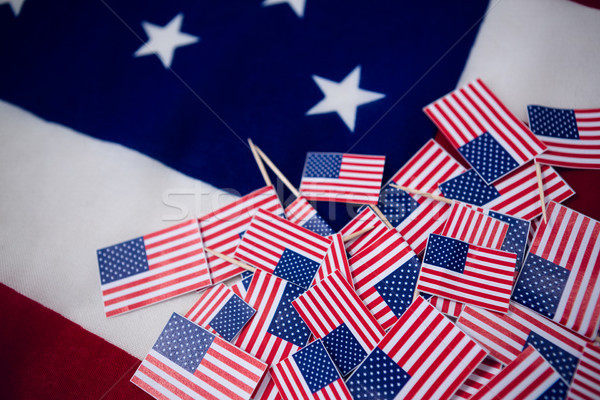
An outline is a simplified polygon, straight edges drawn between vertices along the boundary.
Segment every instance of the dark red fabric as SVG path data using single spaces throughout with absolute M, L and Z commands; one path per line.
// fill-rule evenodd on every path
M 38 303 L 33 301 L 0 283 L 0 315 L 2 335 L 2 343 L 0 353 L 0 363 L 2 367 L 2 399 L 110 399 L 147 400 L 152 398 L 128 381 L 141 361 L 124 351 Z
M 571 1 L 593 8 L 600 9 L 600 0 L 571 0 Z

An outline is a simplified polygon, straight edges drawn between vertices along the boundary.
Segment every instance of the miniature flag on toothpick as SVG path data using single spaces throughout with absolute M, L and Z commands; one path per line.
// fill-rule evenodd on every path
M 326 221 L 319 215 L 315 209 L 307 200 L 302 197 L 299 197 L 292 202 L 289 206 L 285 208 L 285 213 L 288 220 L 322 236 L 329 236 L 335 233 Z
M 205 398 L 241 400 L 249 399 L 266 369 L 267 365 L 192 322 L 174 312 L 156 342 L 131 379 L 133 383 L 149 394 L 157 399 Z
M 200 234 L 196 220 L 190 220 L 169 228 L 99 250 L 97 253 L 105 313 L 107 317 L 117 315 L 203 288 L 212 284 Z
M 349 378 L 346 383 L 354 399 L 450 399 L 486 356 L 486 352 L 477 344 L 422 298 L 418 297 L 365 360 Z
M 464 303 L 452 300 L 438 296 L 431 296 L 428 300 L 438 311 L 446 315 L 454 318 L 458 318 L 465 306 Z
M 505 106 L 481 80 L 477 79 L 443 97 L 424 108 L 425 112 L 451 143 L 461 154 L 486 184 L 490 184 L 537 157 L 546 150 L 546 146 L 512 113 Z
M 494 249 L 501 249 L 504 240 L 508 231 L 508 224 L 500 221 L 464 204 L 457 202 L 453 202 L 449 216 L 440 235 L 463 241 L 474 245 L 486 247 Z
M 230 286 L 231 290 L 241 298 L 244 299 L 246 295 L 254 272 L 246 271 L 240 275 L 241 280 Z
M 332 241 L 324 259 L 313 282 L 315 284 L 324 279 L 329 275 L 338 270 L 351 286 L 353 285 L 349 262 L 345 248 L 343 236 L 340 232 L 331 236 Z
M 459 388 L 452 398 L 452 400 L 469 400 L 475 393 L 481 389 L 502 370 L 502 364 L 488 356 L 479 365 L 467 379 L 463 385 Z
M 570 386 L 568 398 L 575 400 L 597 400 L 600 396 L 600 346 L 596 343 L 588 342 L 585 347 L 583 354 L 576 369 L 571 386 Z
M 549 202 L 548 207 L 548 223 L 541 223 L 515 285 L 513 296 L 513 300 L 592 340 L 596 337 L 600 323 L 600 223 L 586 216 L 554 202 Z
M 351 256 L 357 253 L 372 242 L 387 232 L 389 228 L 386 225 L 376 213 L 369 207 L 365 207 L 349 222 L 339 231 L 344 237 L 371 226 L 374 228 L 360 236 L 345 243 L 347 253 Z

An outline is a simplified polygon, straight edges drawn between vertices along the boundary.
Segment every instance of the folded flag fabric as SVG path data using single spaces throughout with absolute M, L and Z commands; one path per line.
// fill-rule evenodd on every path
M 421 263 L 416 255 L 395 229 L 389 229 L 386 233 L 372 243 L 350 259 L 350 266 L 356 291 L 367 307 L 384 329 L 390 328 L 410 305 L 413 300 Z
M 546 147 L 496 96 L 481 80 L 477 79 L 454 91 L 425 107 L 424 111 L 437 126 L 450 142 L 473 168 L 486 184 L 490 184 L 537 157 L 545 151 Z
M 358 214 L 341 229 L 340 232 L 343 236 L 346 236 L 364 229 L 373 226 L 373 229 L 345 243 L 345 247 L 347 252 L 350 256 L 354 255 L 374 240 L 378 238 L 386 232 L 388 228 L 378 215 L 369 207 L 365 207 L 360 210 Z
M 526 259 L 520 272 L 513 293 L 513 300 L 592 340 L 596 337 L 600 323 L 600 223 L 582 214 L 551 201 L 547 206 L 548 223 L 541 222 Z
M 527 105 L 530 129 L 549 149 L 537 158 L 539 162 L 552 165 L 571 168 L 600 169 L 600 109 L 563 109 L 553 108 L 536 105 Z
M 292 301 L 293 305 L 316 338 L 320 339 L 343 376 L 345 376 L 359 364 L 384 336 L 385 332 L 352 288 L 339 272 L 335 272 Z
M 202 241 L 196 220 L 190 220 L 171 227 L 102 249 L 97 251 L 103 301 L 106 317 L 114 316 L 209 286 L 211 279 L 204 252 Z
M 258 268 L 266 271 L 300 286 L 306 288 L 310 287 L 329 248 L 331 240 L 264 210 L 259 210 L 253 218 L 250 225 L 244 234 L 240 243 L 235 252 L 236 258 Z
M 313 282 L 315 284 L 336 271 L 339 271 L 352 287 L 353 283 L 349 263 L 342 234 L 338 233 L 331 236 L 332 241 L 324 259 Z
M 252 218 L 260 208 L 280 216 L 285 214 L 274 188 L 270 185 L 266 187 L 256 190 L 226 206 L 200 217 L 198 221 L 205 246 L 226 255 L 233 256 L 236 248 L 241 240 L 241 237 L 248 227 Z M 219 283 L 239 274 L 246 270 L 213 255 L 208 255 L 208 261 L 211 274 L 214 283 Z
M 479 391 L 472 396 L 470 400 L 522 400 L 565 399 L 567 394 L 568 387 L 562 380 L 560 376 L 544 358 L 530 345 L 513 361 L 508 365 Z
M 575 400 L 594 400 L 600 398 L 600 346 L 589 341 L 586 345 L 574 375 L 573 380 L 569 389 L 569 393 L 568 398 Z
M 317 340 L 276 365 L 269 371 L 281 395 L 290 400 L 325 399 L 352 400 L 352 396 L 321 341 Z
M 385 156 L 374 156 L 340 153 L 322 153 L 308 152 L 300 186 L 300 192 L 307 200 L 327 201 L 376 205 L 378 201 L 382 180 L 385 160 Z
M 499 312 L 507 313 L 514 279 L 516 261 L 516 254 L 469 244 L 469 243 L 439 235 L 431 234 L 428 241 L 418 283 L 417 290 Z
M 231 344 L 174 312 L 154 345 L 142 362 L 130 381 L 157 399 L 179 399 L 184 398 L 229 399 L 236 400 L 249 399 L 267 368 L 266 364 L 249 355 Z
M 186 318 L 208 330 L 231 342 L 251 318 L 255 314 L 255 310 L 242 300 L 242 298 L 224 284 L 221 283 L 204 291 L 196 302 L 185 315 Z
M 449 216 L 442 231 L 441 235 L 467 242 L 474 245 L 497 249 L 501 249 L 503 243 L 509 228 L 508 224 L 485 214 L 477 210 L 459 202 L 453 202 Z
M 349 378 L 346 383 L 354 399 L 450 399 L 486 356 L 486 352 L 475 342 L 462 332 L 425 300 L 418 297 L 365 360 Z
M 474 394 L 480 390 L 493 378 L 502 370 L 502 364 L 488 356 L 477 367 L 464 383 L 457 391 L 452 398 L 452 400 L 457 400 L 461 399 L 466 400 L 470 399 Z
M 288 220 L 322 236 L 327 236 L 332 235 L 335 233 L 326 221 L 319 215 L 314 207 L 304 198 L 300 196 L 285 208 L 285 214 Z

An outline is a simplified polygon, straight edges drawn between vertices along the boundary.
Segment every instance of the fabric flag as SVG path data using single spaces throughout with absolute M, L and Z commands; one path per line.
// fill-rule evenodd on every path
M 486 356 L 486 352 L 421 297 L 417 298 L 360 366 L 349 378 L 346 383 L 354 399 L 450 399 Z
M 546 152 L 537 158 L 538 162 L 563 167 L 589 169 L 600 169 L 600 109 L 562 109 L 533 105 L 527 105 L 530 130 L 549 148 Z
M 319 215 L 314 207 L 304 198 L 300 196 L 285 208 L 285 214 L 288 220 L 322 236 L 329 236 L 335 233 L 325 220 Z
M 441 233 L 441 235 L 467 242 L 474 245 L 497 249 L 501 249 L 503 243 L 508 231 L 508 224 L 504 223 L 462 203 L 456 201 L 452 203 L 450 214 Z
M 267 186 L 256 190 L 228 205 L 200 217 L 198 221 L 205 246 L 226 255 L 233 256 L 236 248 L 241 240 L 241 237 L 248 227 L 252 218 L 260 208 L 280 216 L 284 216 L 284 211 L 273 187 Z M 208 255 L 208 261 L 211 274 L 214 283 L 219 283 L 239 274 L 246 270 L 213 255 Z
M 174 312 L 152 348 L 142 362 L 130 381 L 157 399 L 191 399 L 195 398 L 240 400 L 249 399 L 266 369 L 267 365 L 176 313 Z
M 530 220 L 542 214 L 536 169 L 532 162 L 520 168 L 492 185 L 488 185 L 476 174 L 474 170 L 470 170 L 458 176 L 443 183 L 439 186 L 445 197 L 478 206 L 484 207 L 507 215 Z M 552 200 L 557 202 L 561 202 L 569 198 L 575 193 L 566 182 L 557 173 L 551 166 L 542 165 L 541 168 L 544 193 L 546 201 Z
M 572 383 L 569 389 L 569 399 L 578 400 L 594 400 L 600 398 L 600 348 L 596 343 L 588 342 L 586 345 L 574 375 Z
M 271 366 L 307 344 L 311 333 L 309 329 L 292 305 L 292 301 L 304 293 L 304 289 L 261 270 L 256 269 L 244 300 L 257 311 L 255 315 L 240 333 L 234 344 L 249 353 Z
M 370 207 L 362 208 L 357 215 L 340 230 L 340 233 L 344 236 L 346 236 L 364 229 L 373 226 L 374 228 L 356 238 L 345 243 L 347 253 L 351 256 L 357 253 L 371 242 L 375 240 L 385 233 L 388 228 L 384 222 L 380 218 Z
M 269 371 L 280 393 L 288 400 L 325 399 L 352 400 L 352 396 L 321 341 L 317 340 L 276 365 Z
M 463 303 L 445 298 L 438 296 L 431 296 L 428 300 L 438 311 L 446 315 L 451 317 L 458 318 L 462 311 L 465 305 Z
M 541 223 L 515 285 L 513 296 L 513 300 L 592 340 L 596 337 L 600 324 L 600 223 L 586 216 L 554 202 L 550 202 L 547 207 L 548 223 Z
M 481 80 L 477 79 L 454 91 L 425 107 L 424 111 L 437 126 L 450 142 L 473 168 L 486 184 L 490 184 L 537 157 L 546 150 L 546 146 L 511 112 Z
M 377 205 L 381 187 L 385 160 L 385 156 L 373 156 L 339 153 L 320 153 L 308 152 L 300 186 L 300 192 L 307 200 L 328 201 L 361 204 Z
M 201 296 L 185 315 L 186 318 L 199 325 L 211 332 L 218 335 L 231 342 L 251 318 L 255 314 L 255 310 L 246 303 L 231 289 L 224 284 L 219 284 L 204 291 Z
M 346 252 L 342 234 L 338 233 L 331 236 L 332 241 L 324 259 L 313 282 L 315 284 L 334 272 L 339 271 L 352 287 L 353 284 L 348 257 Z
M 568 384 L 572 381 L 577 364 L 581 357 L 586 344 L 586 340 L 551 321 L 515 303 L 511 303 L 509 312 L 504 315 L 477 308 L 466 306 L 457 321 L 457 326 L 488 350 L 493 358 L 506 365 L 513 361 L 528 346 L 532 346 L 546 359 Z
M 562 380 L 560 376 L 544 358 L 530 345 L 513 361 L 508 365 L 479 391 L 472 396 L 470 400 L 524 400 L 565 399 L 567 394 L 568 387 Z
M 387 232 L 349 260 L 353 279 L 356 292 L 380 324 L 386 330 L 392 326 L 409 306 L 413 300 L 421 263 L 416 255 L 395 229 L 388 229 Z
M 506 313 L 508 309 L 515 271 L 516 261 L 516 254 L 472 245 L 468 243 L 439 235 L 431 234 L 429 238 L 418 283 L 417 290 L 499 312 Z
M 320 339 L 343 376 L 345 376 L 355 368 L 361 362 L 383 337 L 385 332 L 345 279 L 339 272 L 335 272 L 297 298 L 292 304 L 306 323 L 315 337 Z
M 190 220 L 171 227 L 131 240 L 98 250 L 97 253 L 105 313 L 107 317 L 117 315 L 205 287 L 212 284 L 198 226 L 195 220 Z
M 464 383 L 457 391 L 452 398 L 452 400 L 457 400 L 461 399 L 466 400 L 470 399 L 476 392 L 480 390 L 493 378 L 502 370 L 502 364 L 488 356 L 477 367 Z
M 303 287 L 308 288 L 313 281 L 331 243 L 331 239 L 323 237 L 317 234 L 264 210 L 258 210 L 235 252 L 235 257 L 242 261 Z

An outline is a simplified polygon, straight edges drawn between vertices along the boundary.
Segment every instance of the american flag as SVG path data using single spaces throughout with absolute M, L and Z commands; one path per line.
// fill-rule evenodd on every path
M 317 340 L 276 365 L 269 371 L 281 395 L 290 400 L 318 399 L 323 400 L 333 399 L 342 400 L 352 400 L 352 396 L 321 341 Z
M 377 204 L 381 187 L 385 160 L 385 156 L 373 156 L 339 153 L 320 153 L 308 152 L 300 186 L 300 192 L 307 200 L 328 201 L 362 204 Z
M 582 355 L 586 343 L 585 339 L 524 307 L 511 303 L 509 312 L 504 315 L 477 308 L 466 306 L 457 321 L 457 326 L 488 350 L 493 358 L 506 365 L 513 361 L 528 346 L 534 346 L 557 371 L 567 383 L 571 382 L 578 362 Z
M 346 236 L 364 229 L 373 226 L 374 228 L 356 238 L 345 243 L 347 253 L 351 256 L 358 252 L 374 240 L 375 240 L 385 233 L 389 229 L 386 225 L 374 211 L 369 207 L 365 207 L 350 221 L 339 231 L 344 236 Z
M 513 300 L 592 340 L 597 336 L 600 320 L 600 223 L 582 214 L 551 201 L 547 206 L 548 223 L 541 222 L 524 264 L 519 274 L 513 293 Z
M 314 207 L 304 198 L 300 196 L 285 208 L 285 214 L 288 220 L 322 236 L 329 236 L 335 233 L 325 220 L 319 215 Z
M 344 377 L 359 364 L 384 336 L 385 332 L 344 278 L 338 271 L 331 275 L 314 286 L 296 299 L 292 304 L 306 323 L 315 337 L 321 340 Z
M 284 212 L 273 186 L 267 186 L 251 193 L 226 206 L 199 218 L 198 221 L 205 246 L 226 255 L 232 256 L 241 239 L 241 237 L 248 227 L 252 218 L 260 208 L 278 215 L 283 216 Z M 245 270 L 230 263 L 214 255 L 208 255 L 208 261 L 211 274 L 214 283 L 219 283 L 239 274 Z
M 481 80 L 477 79 L 443 97 L 424 108 L 425 112 L 482 179 L 489 184 L 508 174 L 538 156 L 546 150 L 546 146 L 511 112 L 507 108 Z
M 226 340 L 231 342 L 251 318 L 255 314 L 255 310 L 246 303 L 231 289 L 222 283 L 205 290 L 200 297 L 185 315 L 185 317 L 201 326 L 211 332 L 217 334 Z
M 503 243 L 508 231 L 508 224 L 500 221 L 464 204 L 455 201 L 452 205 L 450 214 L 441 233 L 441 235 L 467 242 L 474 245 L 497 249 L 501 249 Z
M 458 318 L 462 311 L 465 305 L 463 303 L 445 298 L 438 296 L 431 296 L 428 300 L 437 310 L 446 315 L 456 318 Z
M 270 365 L 274 364 L 307 344 L 311 333 L 309 329 L 291 303 L 304 292 L 304 289 L 261 270 L 256 269 L 244 300 L 257 311 L 255 315 L 240 333 L 234 344 L 249 353 Z
M 270 374 L 271 368 L 263 375 L 263 378 L 259 384 L 252 397 L 252 400 L 284 400 L 280 394 Z
M 469 243 L 439 235 L 430 234 L 418 282 L 417 290 L 435 295 L 500 312 L 507 313 L 514 277 L 516 261 L 516 254 L 468 244 Z
M 241 280 L 235 283 L 230 286 L 231 290 L 241 298 L 244 299 L 246 298 L 247 291 L 252 280 L 253 273 L 249 271 L 246 271 L 240 275 Z
M 452 400 L 468 400 L 478 391 L 482 388 L 502 370 L 502 364 L 488 356 L 477 367 L 464 383 L 457 391 L 452 398 Z
M 308 288 L 313 281 L 331 243 L 331 239 L 325 238 L 298 225 L 263 210 L 258 210 L 235 252 L 235 257 L 242 261 L 303 287 Z
M 354 399 L 450 399 L 485 357 L 487 353 L 483 349 L 422 298 L 418 297 L 354 373 L 349 378 L 346 383 Z
M 317 275 L 313 284 L 315 284 L 334 272 L 339 271 L 352 287 L 353 285 L 349 262 L 345 248 L 342 234 L 338 233 L 331 236 L 332 241 L 324 259 L 318 271 Z
M 552 165 L 564 167 L 590 169 L 600 169 L 600 109 L 561 109 L 532 105 L 528 105 L 528 114 L 530 127 L 533 132 L 548 148 L 547 152 L 536 158 L 539 162 Z
M 509 175 L 499 180 L 492 185 L 487 185 L 472 169 L 441 184 L 440 188 L 445 197 L 474 205 L 484 207 L 508 215 L 530 220 L 542 214 L 536 169 L 532 162 L 520 168 Z M 551 166 L 542 165 L 541 168 L 544 193 L 546 201 L 553 200 L 560 203 L 570 197 L 575 193 Z
M 266 369 L 267 365 L 174 312 L 156 342 L 131 379 L 133 383 L 157 399 L 168 399 L 195 398 L 240 400 L 249 399 Z
M 402 222 L 398 225 L 397 229 L 402 236 L 409 244 L 414 251 L 419 254 L 425 250 L 426 245 L 429 234 L 440 234 L 450 212 L 450 206 L 446 203 L 431 199 L 425 199 L 413 213 L 412 213 Z
M 421 263 L 416 255 L 395 229 L 389 229 L 386 233 L 372 243 L 350 259 L 350 265 L 356 291 L 359 296 L 384 329 L 390 328 L 410 305 L 413 300 Z
M 105 314 L 109 317 L 133 310 L 186 293 L 203 288 L 212 284 L 202 244 L 202 240 L 196 220 L 190 220 L 171 227 L 134 239 L 99 250 L 97 252 Z
M 600 396 L 600 348 L 596 343 L 587 342 L 583 354 L 576 369 L 574 377 L 569 390 L 569 394 L 568 398 L 571 400 L 597 400 Z
M 544 358 L 544 357 L 531 346 L 529 346 L 486 385 L 471 397 L 471 400 L 523 400 L 562 399 L 566 397 L 568 388 L 560 376 Z

